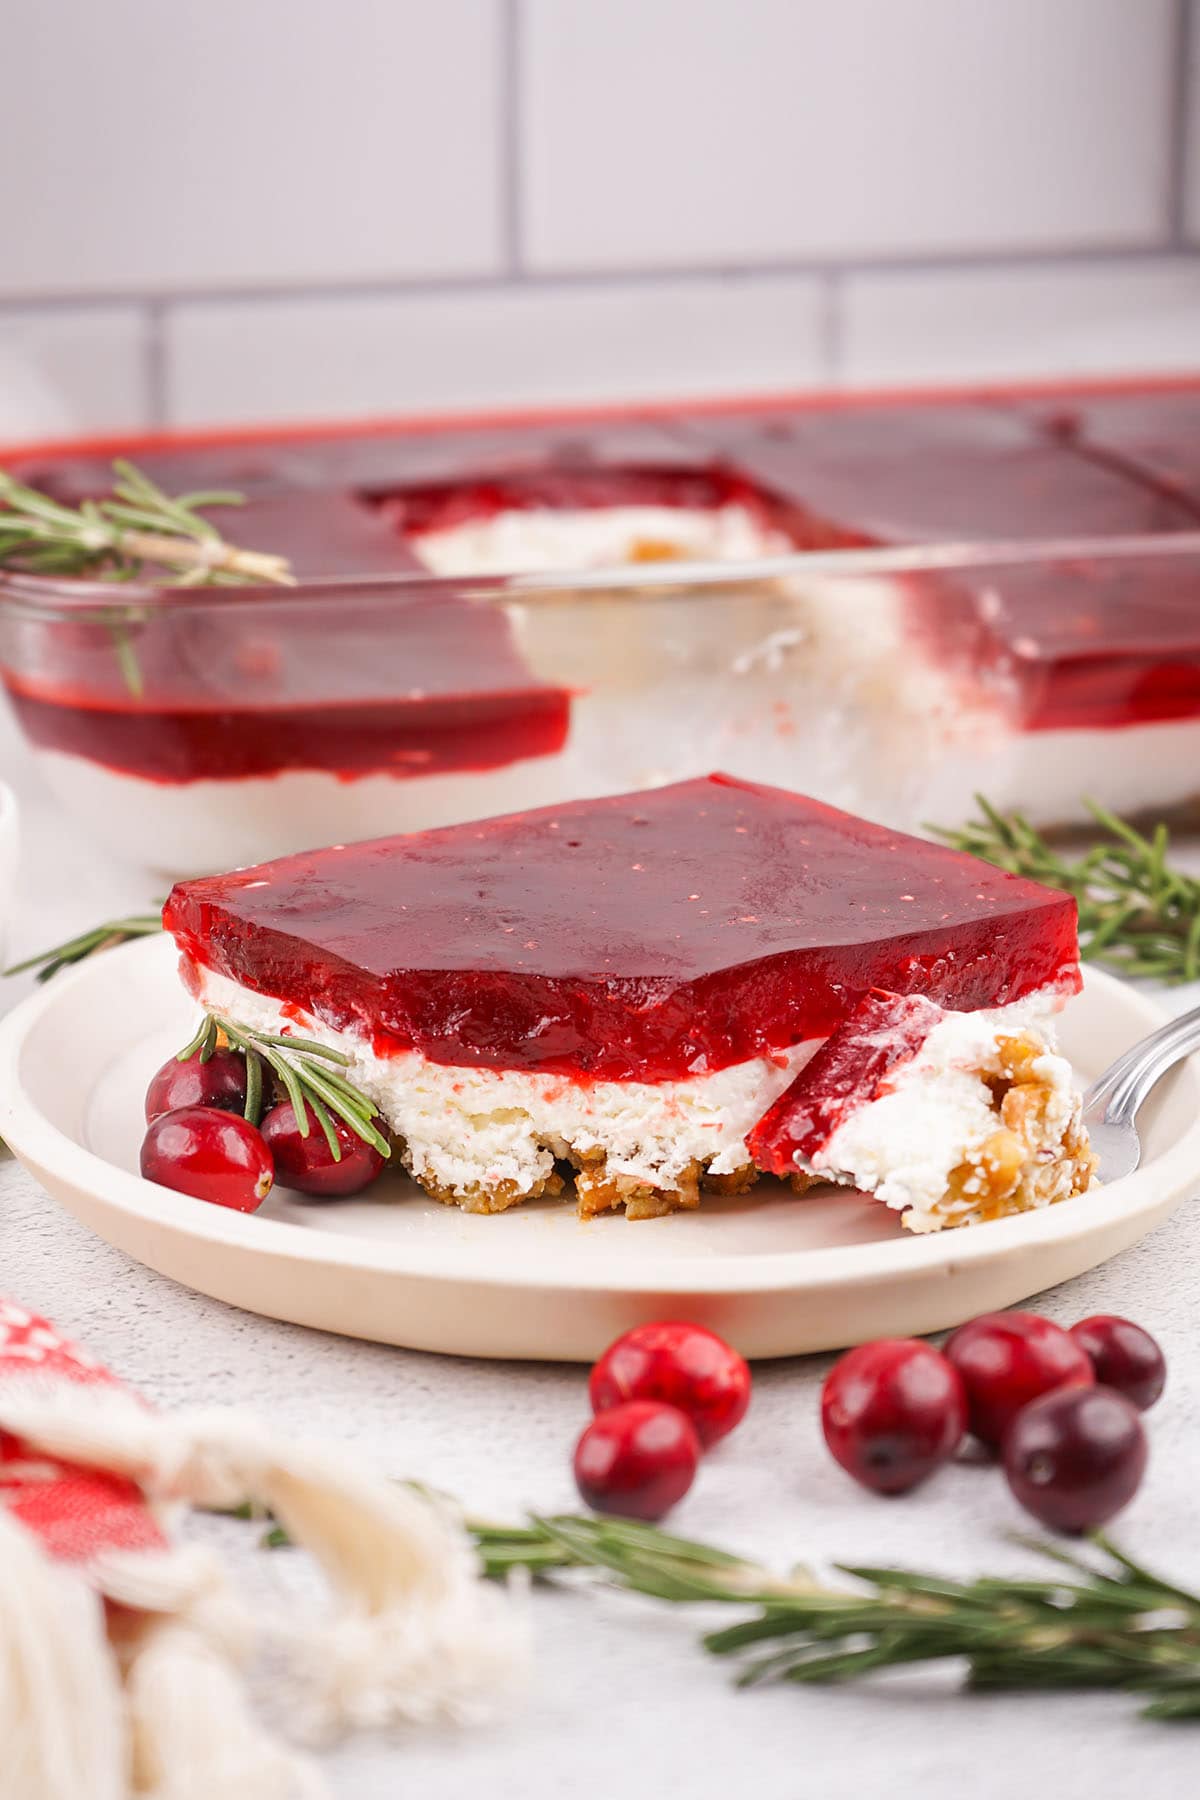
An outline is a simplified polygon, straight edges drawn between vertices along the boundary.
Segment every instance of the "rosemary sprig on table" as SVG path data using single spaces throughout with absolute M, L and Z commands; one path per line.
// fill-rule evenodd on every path
M 932 829 L 949 844 L 1012 872 L 1074 895 L 1079 909 L 1080 956 L 1132 977 L 1153 977 L 1169 984 L 1200 979 L 1200 881 L 1168 866 L 1169 830 L 1161 823 L 1147 836 L 1097 804 L 1087 803 L 1104 840 L 1075 859 L 1064 857 L 1018 813 L 1003 814 L 979 795 L 975 797 L 982 817 L 957 830 Z
M 140 575 L 147 567 L 167 572 L 176 586 L 228 583 L 294 584 L 286 557 L 238 548 L 227 541 L 200 509 L 244 505 L 244 497 L 236 492 L 204 491 L 171 497 L 132 463 L 119 459 L 112 464 L 116 478 L 110 498 L 85 500 L 75 509 L 31 488 L 0 468 L 0 567 L 50 576 L 93 576 L 104 581 L 125 581 Z
M 784 1579 L 736 1555 L 632 1521 L 607 1517 L 531 1515 L 522 1527 L 463 1520 L 487 1576 L 498 1580 L 523 1569 L 539 1582 L 590 1569 L 608 1583 L 672 1604 L 722 1604 L 750 1608 L 750 1616 L 701 1639 L 709 1654 L 737 1659 L 740 1687 L 775 1681 L 816 1684 L 850 1681 L 890 1667 L 965 1660 L 970 1689 L 1103 1689 L 1135 1691 L 1147 1697 L 1142 1716 L 1162 1720 L 1200 1719 L 1200 1597 L 1151 1572 L 1098 1534 L 1092 1558 L 1038 1540 L 1019 1539 L 1028 1549 L 1060 1565 L 1063 1573 L 1030 1578 L 988 1577 L 962 1582 L 931 1573 L 872 1566 L 837 1565 L 856 1588 L 825 1586 L 801 1571 Z M 285 1547 L 291 1540 L 274 1524 L 262 1539 L 266 1547 Z
M 339 1163 L 342 1153 L 334 1125 L 335 1117 L 386 1158 L 391 1154 L 391 1145 L 374 1123 L 378 1111 L 373 1102 L 341 1072 L 352 1060 L 343 1053 L 304 1038 L 271 1034 L 236 1024 L 221 1014 L 208 1013 L 190 1042 L 177 1055 L 180 1063 L 197 1056 L 202 1063 L 209 1060 L 223 1039 L 245 1056 L 247 1072 L 246 1119 L 257 1125 L 263 1106 L 263 1064 L 277 1078 L 293 1107 L 300 1136 L 310 1136 L 310 1111 L 322 1130 L 334 1161 Z
M 49 950 L 42 951 L 2 971 L 4 976 L 14 976 L 36 968 L 39 983 L 50 979 L 61 970 L 86 959 L 96 952 L 115 947 L 133 939 L 159 933 L 162 929 L 161 915 L 156 912 L 130 915 L 110 921 L 84 932 Z

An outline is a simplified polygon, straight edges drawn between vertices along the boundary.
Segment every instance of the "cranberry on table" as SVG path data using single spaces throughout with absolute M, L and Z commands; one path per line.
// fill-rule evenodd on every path
M 258 1130 L 242 1117 L 211 1107 L 195 1106 L 182 1108 L 160 1116 L 149 1127 L 141 1149 L 140 1170 L 145 1179 L 197 1198 L 247 1213 L 255 1211 L 270 1192 L 274 1176 L 273 1158 Z
M 1070 1335 L 1088 1357 L 1093 1367 L 1096 1382 L 1121 1392 L 1141 1411 L 1149 1410 L 1161 1396 L 1166 1382 L 1166 1363 L 1162 1350 L 1150 1333 L 1134 1323 L 1114 1315 L 1101 1315 L 1089 1317 L 1070 1328 Z
M 594 1418 L 583 1431 L 574 1454 L 574 1475 L 582 1498 L 593 1510 L 648 1521 L 659 1520 L 689 1491 L 701 1457 L 701 1445 L 690 1420 L 678 1408 L 658 1401 L 636 1399 L 616 1406 Z
M 245 1107 L 247 1086 L 245 1057 L 239 1052 L 227 1048 L 217 1050 L 206 1062 L 202 1062 L 198 1054 L 182 1062 L 174 1057 L 160 1068 L 150 1082 L 145 1099 L 145 1117 L 148 1124 L 167 1112 L 191 1106 L 213 1107 L 232 1113 L 242 1113 Z
M 363 1141 L 339 1119 L 333 1118 L 333 1127 L 341 1152 L 341 1160 L 335 1160 L 324 1132 L 309 1107 L 307 1138 L 300 1133 L 293 1104 L 287 1100 L 270 1109 L 261 1121 L 261 1132 L 273 1158 L 277 1178 L 283 1186 L 317 1197 L 346 1197 L 362 1190 L 380 1174 L 386 1160 L 374 1146 Z
M 824 1383 L 821 1404 L 822 1430 L 834 1459 L 861 1484 L 883 1494 L 903 1493 L 920 1483 L 953 1455 L 967 1428 L 967 1403 L 960 1375 L 934 1347 L 915 1339 L 882 1339 L 851 1350 L 837 1362 Z
M 745 1360 L 719 1336 L 704 1327 L 684 1322 L 666 1321 L 636 1326 L 615 1341 L 594 1366 L 589 1379 L 589 1398 L 595 1415 L 628 1400 L 658 1400 L 674 1405 L 688 1416 L 705 1450 L 732 1431 L 746 1414 L 751 1394 L 751 1372 Z
M 1147 1465 L 1147 1438 L 1136 1406 L 1116 1390 L 1099 1386 L 1061 1388 L 1030 1403 L 1013 1422 L 1004 1444 L 1004 1469 L 1010 1488 L 1020 1503 L 1044 1524 L 1059 1531 L 1077 1533 L 1095 1529 L 1117 1514 L 1135 1495 Z
M 1043 1394 L 1063 1386 L 1091 1385 L 1094 1380 L 1092 1365 L 1082 1348 L 1067 1332 L 1049 1320 L 1027 1312 L 1015 1311 L 981 1315 L 958 1328 L 944 1346 L 944 1354 L 962 1376 L 967 1398 L 970 1430 L 986 1445 L 999 1450 L 1009 1426 L 1023 1407 Z

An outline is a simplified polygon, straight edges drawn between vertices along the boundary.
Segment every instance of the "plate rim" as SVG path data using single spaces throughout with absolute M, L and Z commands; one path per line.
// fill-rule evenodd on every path
M 125 944 L 62 974 L 22 1001 L 0 1023 L 0 1136 L 44 1188 L 43 1173 L 109 1208 L 180 1235 L 258 1255 L 429 1281 L 532 1291 L 718 1296 L 834 1288 L 851 1281 L 864 1286 L 941 1269 L 949 1276 L 963 1263 L 1004 1259 L 1009 1253 L 1076 1242 L 1102 1227 L 1136 1219 L 1180 1198 L 1189 1182 L 1200 1179 L 1200 1054 L 1180 1064 L 1174 1078 L 1190 1081 L 1196 1109 L 1193 1121 L 1166 1151 L 1111 1187 L 968 1230 L 807 1249 L 672 1256 L 665 1236 L 642 1257 L 617 1264 L 600 1247 L 581 1258 L 577 1243 L 561 1247 L 548 1239 L 517 1269 L 484 1242 L 399 1243 L 347 1234 L 311 1231 L 291 1221 L 240 1214 L 157 1186 L 90 1151 L 50 1120 L 25 1090 L 20 1073 L 21 1052 L 30 1033 L 47 1017 L 118 968 L 138 966 L 135 978 L 155 982 L 154 959 L 161 961 L 163 978 L 176 948 L 166 935 Z M 1165 1011 L 1145 992 L 1101 970 L 1086 968 L 1085 986 L 1115 997 L 1150 1030 L 1163 1021 Z M 671 1229 L 668 1220 L 638 1222 L 638 1232 Z

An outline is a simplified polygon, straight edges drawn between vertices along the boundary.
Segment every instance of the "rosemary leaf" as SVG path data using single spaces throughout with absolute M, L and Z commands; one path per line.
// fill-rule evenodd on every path
M 313 1117 L 324 1134 L 335 1162 L 341 1160 L 342 1151 L 333 1120 L 340 1119 L 352 1133 L 373 1146 L 385 1159 L 391 1156 L 391 1143 L 373 1122 L 379 1116 L 372 1100 L 340 1074 L 334 1076 L 318 1060 L 322 1055 L 344 1065 L 349 1059 L 339 1052 L 330 1051 L 310 1040 L 260 1032 L 215 1013 L 207 1016 L 207 1026 L 221 1033 L 248 1058 L 248 1105 L 249 1101 L 250 1065 L 260 1059 L 278 1078 L 294 1110 L 300 1136 L 309 1137 Z
M 36 969 L 38 982 L 45 982 L 62 969 L 79 962 L 99 951 L 114 947 L 138 937 L 156 934 L 162 930 L 161 916 L 157 913 L 132 915 L 104 923 L 48 950 L 42 951 L 2 971 L 4 976 L 13 976 Z
M 258 1126 L 262 1110 L 262 1060 L 256 1052 L 250 1051 L 245 1055 L 246 1073 L 246 1098 L 244 1108 L 244 1116 L 251 1125 Z

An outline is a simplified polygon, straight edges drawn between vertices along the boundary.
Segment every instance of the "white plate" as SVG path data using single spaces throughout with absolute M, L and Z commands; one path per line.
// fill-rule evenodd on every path
M 893 1213 L 863 1196 L 826 1190 L 799 1200 L 775 1182 L 740 1200 L 708 1199 L 700 1212 L 633 1224 L 611 1215 L 583 1225 L 563 1203 L 539 1202 L 496 1217 L 468 1216 L 430 1201 L 400 1176 L 388 1177 L 364 1200 L 320 1204 L 277 1192 L 250 1218 L 155 1186 L 137 1175 L 143 1096 L 151 1073 L 190 1036 L 193 1008 L 174 980 L 174 947 L 166 938 L 127 945 L 58 978 L 0 1025 L 0 1132 L 49 1193 L 108 1241 L 149 1266 L 203 1293 L 268 1316 L 409 1347 L 480 1356 L 586 1360 L 636 1320 L 675 1315 L 705 1321 L 757 1358 L 831 1349 L 878 1335 L 929 1333 L 981 1311 L 1013 1303 L 1104 1261 L 1139 1240 L 1200 1184 L 1200 1066 L 1185 1064 L 1163 1084 L 1143 1113 L 1145 1161 L 1134 1177 L 1039 1213 L 922 1239 L 902 1232 Z M 1087 1079 L 1161 1019 L 1151 1002 L 1107 976 L 1089 973 L 1085 992 L 1063 1015 L 1063 1046 Z

